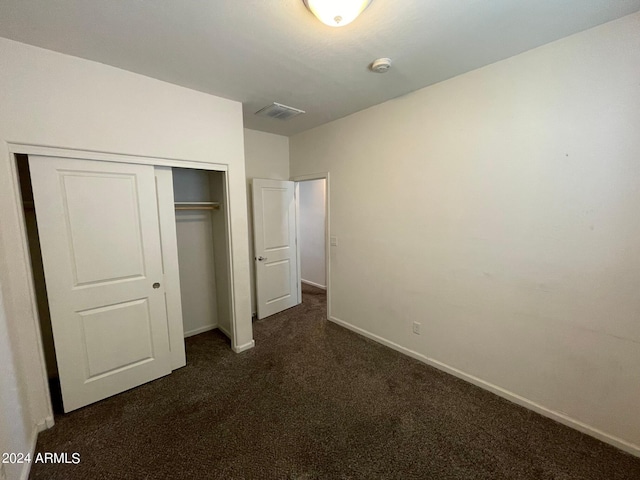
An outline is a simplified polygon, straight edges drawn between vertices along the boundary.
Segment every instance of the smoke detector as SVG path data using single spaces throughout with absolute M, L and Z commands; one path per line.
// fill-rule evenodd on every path
M 391 59 L 387 58 L 381 58 L 376 60 L 371 64 L 370 68 L 373 72 L 380 73 L 384 73 L 388 71 L 390 69 L 391 65 Z
M 306 113 L 305 111 L 278 103 L 274 102 L 274 103 L 263 108 L 256 112 L 255 111 L 255 115 L 266 117 L 273 118 L 280 120 L 287 120 L 295 116 Z

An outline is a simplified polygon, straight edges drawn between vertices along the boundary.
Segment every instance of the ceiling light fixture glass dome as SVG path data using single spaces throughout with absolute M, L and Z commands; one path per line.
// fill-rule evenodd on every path
M 349 24 L 354 20 L 368 7 L 372 0 L 303 0 L 308 9 L 322 22 L 327 25 L 334 27 L 340 27 Z

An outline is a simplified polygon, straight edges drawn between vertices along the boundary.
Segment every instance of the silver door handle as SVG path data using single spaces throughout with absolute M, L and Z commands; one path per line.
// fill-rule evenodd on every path
M 259 261 L 266 261 L 267 259 L 267 257 L 264 257 L 260 256 L 256 259 Z

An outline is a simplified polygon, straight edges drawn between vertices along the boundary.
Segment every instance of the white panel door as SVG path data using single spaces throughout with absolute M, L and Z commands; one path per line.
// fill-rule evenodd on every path
M 253 179 L 252 191 L 253 195 L 254 237 L 257 308 L 258 319 L 264 318 L 296 305 L 300 303 L 298 284 L 298 270 L 296 211 L 294 195 L 294 182 L 262 179 Z
M 162 271 L 162 261 L 154 171 L 152 166 L 33 156 L 29 161 L 58 368 L 65 412 L 73 410 L 152 380 L 171 372 L 168 330 Z

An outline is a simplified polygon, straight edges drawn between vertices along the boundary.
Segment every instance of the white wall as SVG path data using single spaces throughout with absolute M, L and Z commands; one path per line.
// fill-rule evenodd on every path
M 299 182 L 299 226 L 300 236 L 298 244 L 300 249 L 301 281 L 326 289 L 325 256 L 325 201 L 326 183 L 324 179 Z
M 331 172 L 331 234 L 338 237 L 338 247 L 331 247 L 332 314 L 339 320 L 443 368 L 453 367 L 460 375 L 600 437 L 640 455 L 640 254 L 640 14 L 634 14 L 374 107 L 290 138 L 292 177 L 323 170 Z M 414 320 L 423 323 L 421 336 L 411 333 Z M 401 75 L 401 64 L 387 74 Z
M 22 375 L 19 363 L 14 354 L 10 339 L 14 337 L 8 328 L 3 301 L 2 289 L 0 285 L 0 455 L 4 452 L 30 452 L 32 447 L 33 427 L 31 423 L 29 413 L 26 409 L 28 404 L 23 386 L 19 380 Z M 0 478 L 4 478 L 2 472 L 6 474 L 6 479 L 18 478 L 21 472 L 21 465 L 3 464 L 0 467 Z
M 254 257 L 252 229 L 253 222 L 252 215 L 251 180 L 255 178 L 282 180 L 289 180 L 289 137 L 247 129 L 244 129 L 245 166 L 247 185 L 247 195 L 250 245 L 249 244 L 251 276 L 251 299 L 252 313 L 256 313 L 255 298 L 255 286 Z
M 28 259 L 21 230 L 21 214 L 7 142 L 13 142 L 86 150 L 229 164 L 230 201 L 235 315 L 237 319 L 236 348 L 252 345 L 249 277 L 247 217 L 241 104 L 190 90 L 104 65 L 29 46 L 0 38 L 0 198 L 0 282 L 3 287 L 6 317 L 0 319 L 3 330 L 7 328 L 15 354 L 15 363 L 9 368 L 25 395 L 19 403 L 11 401 L 4 413 L 23 419 L 28 430 L 51 414 L 48 407 L 46 382 L 38 354 L 39 335 L 29 288 Z M 16 451 L 25 449 L 17 435 L 8 447 Z
M 183 323 L 185 337 L 194 335 L 218 327 L 218 322 L 215 273 L 216 266 L 214 259 L 214 242 L 212 232 L 212 213 L 208 211 L 176 211 L 176 231 L 180 272 L 180 277 Z

